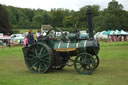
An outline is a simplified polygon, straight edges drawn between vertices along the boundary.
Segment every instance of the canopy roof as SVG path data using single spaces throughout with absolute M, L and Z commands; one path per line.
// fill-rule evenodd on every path
M 11 38 L 10 36 L 2 36 L 1 38 L 0 36 L 0 40 L 8 39 L 12 39 Z
M 109 30 L 107 31 L 97 32 L 96 35 L 128 35 L 128 32 L 126 32 L 123 30 L 120 31 L 118 30 L 113 31 L 115 30 Z

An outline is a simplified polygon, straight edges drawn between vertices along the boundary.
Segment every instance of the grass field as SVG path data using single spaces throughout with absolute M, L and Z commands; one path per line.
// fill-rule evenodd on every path
M 24 62 L 24 60 L 22 52 L 21 47 L 3 48 L 2 50 L 0 47 L 0 85 L 127 85 L 128 83 L 128 46 L 127 44 L 120 46 L 113 46 L 115 45 L 109 46 L 110 44 L 101 43 L 101 49 L 99 54 L 100 58 L 100 65 L 92 75 L 81 75 L 76 72 L 73 67 L 65 67 L 63 70 L 59 71 L 50 72 L 46 74 L 34 74 L 29 72 Z

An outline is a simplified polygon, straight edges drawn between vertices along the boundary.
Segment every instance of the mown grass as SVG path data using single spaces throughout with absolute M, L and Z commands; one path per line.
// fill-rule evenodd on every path
M 100 65 L 92 75 L 81 75 L 76 72 L 73 67 L 68 67 L 66 66 L 63 70 L 59 71 L 53 71 L 46 74 L 34 74 L 29 72 L 24 62 L 24 58 L 22 52 L 22 47 L 3 48 L 2 50 L 0 47 L 0 85 L 127 85 L 128 81 L 128 46 L 127 44 L 122 46 L 109 46 L 103 45 L 101 42 L 101 49 L 99 54 L 100 58 Z
M 106 42 L 108 43 L 104 42 L 101 41 L 99 42 L 101 47 L 102 47 L 115 46 L 128 46 L 128 41 L 118 42 Z

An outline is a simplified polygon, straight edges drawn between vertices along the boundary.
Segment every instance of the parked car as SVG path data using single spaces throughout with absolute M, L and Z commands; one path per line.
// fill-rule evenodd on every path
M 11 36 L 11 40 L 19 44 L 23 44 L 24 36 L 23 34 L 12 34 Z

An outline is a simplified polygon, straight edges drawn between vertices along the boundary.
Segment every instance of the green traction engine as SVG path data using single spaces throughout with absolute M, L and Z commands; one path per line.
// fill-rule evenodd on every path
M 66 34 L 67 33 L 63 33 L 60 29 L 50 29 L 45 36 L 40 37 L 37 42 L 28 47 L 23 48 L 23 50 L 25 62 L 30 72 L 37 73 L 45 73 L 51 70 L 59 70 L 63 69 L 67 64 L 68 67 L 74 65 L 75 70 L 79 73 L 82 74 L 92 74 L 93 71 L 97 68 L 99 64 L 99 60 L 98 53 L 100 49 L 99 46 L 98 42 L 94 39 L 93 32 L 92 15 L 91 11 L 88 10 L 87 12 L 88 20 L 88 26 L 89 38 L 87 39 L 83 39 L 79 38 L 79 32 Z M 74 63 L 71 65 L 71 64 L 72 61 Z

